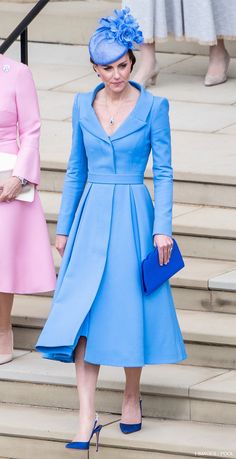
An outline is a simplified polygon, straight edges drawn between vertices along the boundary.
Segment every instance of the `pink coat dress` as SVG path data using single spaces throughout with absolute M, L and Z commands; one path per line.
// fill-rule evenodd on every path
M 0 202 L 0 292 L 24 294 L 50 291 L 55 289 L 55 272 L 47 228 L 38 192 L 36 190 L 33 203 L 20 201 Z M 0 152 L 18 154 L 17 160 L 13 175 L 20 176 L 37 185 L 39 182 L 40 170 L 39 151 L 40 119 L 37 96 L 31 72 L 26 65 L 16 62 L 0 54 Z

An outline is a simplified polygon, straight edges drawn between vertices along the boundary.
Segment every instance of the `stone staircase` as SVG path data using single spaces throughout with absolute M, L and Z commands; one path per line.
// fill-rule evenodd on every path
M 142 390 L 144 417 L 142 431 L 127 437 L 119 432 L 120 411 L 124 381 L 123 368 L 101 367 L 96 402 L 103 428 L 101 435 L 101 446 L 97 454 L 92 446 L 89 458 L 118 459 L 177 459 L 199 457 L 225 457 L 236 458 L 236 207 L 236 153 L 235 149 L 236 131 L 236 95 L 235 91 L 236 59 L 232 59 L 229 82 L 219 87 L 205 88 L 202 83 L 208 57 L 196 54 L 200 51 L 192 47 L 189 54 L 180 53 L 172 42 L 158 55 L 161 70 L 157 86 L 150 89 L 155 95 L 164 95 L 170 99 L 173 153 L 175 202 L 173 224 L 174 234 L 185 256 L 186 268 L 175 276 L 171 282 L 178 316 L 186 345 L 188 359 L 180 364 L 148 366 L 143 369 Z M 29 459 L 58 459 L 70 457 L 83 458 L 88 456 L 65 450 L 64 445 L 76 431 L 78 405 L 73 365 L 44 360 L 32 350 L 50 309 L 51 294 L 15 297 L 13 314 L 16 359 L 0 368 L 0 458 Z M 90 90 L 98 81 L 89 63 L 86 47 L 76 45 L 86 43 L 89 31 L 97 15 L 102 15 L 113 2 L 96 1 L 66 2 L 53 2 L 44 13 L 45 24 L 51 24 L 50 32 L 40 23 L 31 30 L 32 39 L 48 42 L 59 41 L 66 44 L 30 43 L 29 58 L 38 90 L 42 119 L 41 161 L 42 173 L 40 192 L 52 245 L 54 240 L 63 179 L 70 148 L 71 124 L 71 110 L 74 92 Z M 30 5 L 0 2 L 0 26 L 2 37 L 11 25 Z M 145 176 L 145 182 L 153 196 L 151 158 Z M 67 18 L 74 15 L 80 27 L 75 28 L 75 21 L 67 25 Z M 56 270 L 60 265 L 60 257 L 53 248 Z M 17 43 L 8 54 L 16 58 L 18 51 Z M 82 18 L 78 19 L 78 6 L 83 13 Z
M 97 25 L 97 20 L 101 17 L 110 13 L 116 8 L 121 8 L 121 0 L 73 0 L 57 1 L 51 0 L 40 14 L 34 21 L 29 28 L 29 36 L 30 40 L 38 42 L 55 43 L 60 43 L 86 45 L 91 34 Z M 37 1 L 23 0 L 0 0 L 0 17 L 1 24 L 0 37 L 5 38 L 12 30 L 25 16 Z M 158 43 L 158 51 L 168 52 L 205 55 L 209 54 L 207 46 L 201 46 L 193 42 L 177 42 L 170 37 L 168 42 Z M 234 41 L 228 41 L 227 46 L 230 52 L 230 55 L 236 57 L 236 49 Z

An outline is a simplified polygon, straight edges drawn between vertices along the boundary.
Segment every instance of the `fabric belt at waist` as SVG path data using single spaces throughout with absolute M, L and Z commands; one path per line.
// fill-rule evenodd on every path
M 137 175 L 127 174 L 100 174 L 88 173 L 88 177 L 86 181 L 94 183 L 121 184 L 142 184 L 145 177 L 141 174 Z

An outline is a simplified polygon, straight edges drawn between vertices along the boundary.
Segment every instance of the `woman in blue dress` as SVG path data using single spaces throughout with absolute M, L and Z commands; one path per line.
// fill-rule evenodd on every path
M 46 358 L 75 363 L 80 404 L 79 427 L 75 440 L 68 444 L 69 448 L 88 449 L 91 435 L 100 431 L 95 414 L 94 398 L 100 364 L 125 367 L 126 380 L 120 426 L 122 433 L 130 433 L 141 429 L 140 377 L 143 365 L 150 364 L 177 363 L 187 357 L 173 302 L 169 282 L 165 283 L 148 297 L 143 294 L 141 278 L 141 262 L 153 248 L 157 245 L 161 264 L 168 263 L 172 245 L 172 198 L 173 179 L 171 161 L 170 131 L 167 99 L 153 96 L 140 85 L 129 79 L 135 60 L 132 50 L 134 43 L 142 43 L 142 34 L 137 23 L 127 9 L 115 10 L 115 16 L 101 19 L 99 27 L 90 40 L 89 49 L 92 63 L 102 82 L 92 92 L 76 94 L 73 109 L 73 129 L 72 148 L 65 180 L 57 230 L 56 246 L 63 257 L 51 311 L 36 347 Z M 148 190 L 144 184 L 144 173 L 151 149 L 153 158 L 155 210 Z

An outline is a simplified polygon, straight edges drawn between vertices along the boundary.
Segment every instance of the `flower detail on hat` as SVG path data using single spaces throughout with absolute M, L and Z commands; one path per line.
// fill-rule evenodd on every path
M 133 42 L 137 44 L 141 44 L 144 40 L 143 35 L 141 30 L 139 30 L 139 25 L 135 18 L 130 14 L 130 8 L 127 7 L 120 10 L 116 9 L 114 10 L 115 16 L 109 16 L 105 18 L 100 18 L 102 19 L 98 22 L 102 25 L 95 32 L 104 32 L 108 42 L 112 42 L 116 41 L 130 49 L 134 49 Z

